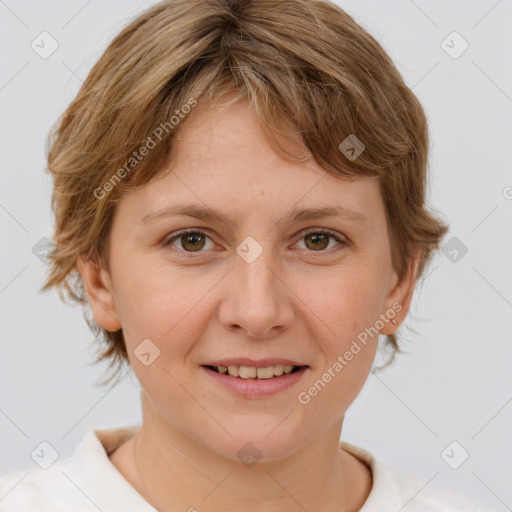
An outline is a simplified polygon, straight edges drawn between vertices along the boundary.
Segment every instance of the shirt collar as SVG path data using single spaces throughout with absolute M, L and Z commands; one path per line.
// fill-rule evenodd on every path
M 140 429 L 140 425 L 134 425 L 124 428 L 88 430 L 83 439 L 76 448 L 71 462 L 70 477 L 79 488 L 100 510 L 107 511 L 123 510 L 123 512 L 157 512 L 133 487 L 110 461 L 107 455 L 123 442 L 136 433 Z M 97 485 L 100 478 L 102 485 Z
M 403 506 L 396 480 L 393 475 L 390 469 L 382 463 L 375 459 L 372 453 L 364 449 L 346 442 L 340 440 L 339 447 L 350 453 L 371 468 L 373 482 L 371 491 L 359 512 L 395 512 Z

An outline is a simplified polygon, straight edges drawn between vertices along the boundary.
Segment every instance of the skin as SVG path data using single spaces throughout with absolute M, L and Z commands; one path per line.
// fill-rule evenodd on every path
M 126 196 L 117 204 L 109 239 L 110 272 L 82 257 L 77 261 L 96 323 L 109 331 L 123 329 L 131 366 L 141 385 L 143 423 L 140 431 L 109 455 L 111 462 L 146 500 L 159 510 L 239 511 L 288 511 L 319 510 L 335 512 L 359 510 L 371 491 L 372 473 L 366 465 L 338 447 L 345 412 L 366 381 L 377 349 L 377 335 L 306 405 L 298 403 L 298 393 L 308 389 L 351 345 L 358 335 L 398 303 L 397 326 L 387 320 L 380 334 L 393 333 L 408 312 L 417 270 L 418 254 L 401 283 L 393 270 L 384 206 L 376 180 L 349 181 L 327 174 L 313 159 L 301 164 L 286 161 L 277 155 L 268 144 L 247 101 L 239 101 L 222 109 L 199 103 L 182 127 L 170 173 Z M 232 394 L 207 376 L 199 366 L 218 357 L 288 357 L 310 367 L 299 383 L 271 397 L 245 398 Z M 183 202 L 213 207 L 236 219 L 236 226 L 186 217 L 165 217 L 143 225 L 140 219 L 151 211 Z M 366 215 L 367 223 L 355 223 L 339 217 L 276 225 L 292 208 L 322 207 L 342 204 Z M 195 250 L 183 235 L 167 247 L 162 244 L 180 229 L 199 228 L 207 235 Z M 160 349 L 160 356 L 146 367 L 133 352 L 147 337 Z M 264 250 L 251 264 L 237 254 L 236 247 L 250 235 Z M 330 238 L 319 250 L 303 232 L 306 228 L 329 229 L 347 245 Z M 249 469 L 235 455 L 248 441 L 257 446 L 263 457 Z

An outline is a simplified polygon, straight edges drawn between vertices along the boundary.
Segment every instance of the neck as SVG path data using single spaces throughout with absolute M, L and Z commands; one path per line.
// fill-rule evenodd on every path
M 143 427 L 134 440 L 134 460 L 139 473 L 141 493 L 145 499 L 159 510 L 190 510 L 236 512 L 243 506 L 244 511 L 253 512 L 264 510 L 271 512 L 298 510 L 315 510 L 347 512 L 347 479 L 344 473 L 346 462 L 341 451 L 334 448 L 335 456 L 319 456 L 315 448 L 302 450 L 287 459 L 276 462 L 257 462 L 253 467 L 206 451 L 201 456 L 201 449 L 195 452 L 197 456 L 191 457 L 179 449 L 173 442 L 167 441 L 164 449 L 160 443 L 154 444 L 149 431 Z
M 253 512 L 264 509 L 268 512 L 315 510 L 352 512 L 360 509 L 371 490 L 371 471 L 351 455 L 339 449 L 339 439 L 342 421 L 319 438 L 303 446 L 287 457 L 271 461 L 245 462 L 224 456 L 207 447 L 204 442 L 190 438 L 143 406 L 144 420 L 141 431 L 123 445 L 127 471 L 120 470 L 144 499 L 158 510 L 201 512 L 222 510 L 226 512 L 237 511 L 243 506 L 244 511 Z

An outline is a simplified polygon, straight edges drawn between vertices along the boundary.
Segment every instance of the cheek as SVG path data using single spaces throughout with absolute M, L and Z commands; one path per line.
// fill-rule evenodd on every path
M 208 292 L 213 288 L 217 280 L 197 277 L 174 269 L 155 267 L 147 267 L 132 272 L 127 265 L 125 269 L 125 278 L 118 290 L 117 297 L 126 344 L 133 368 L 144 372 L 144 367 L 136 357 L 142 342 L 149 339 L 151 343 L 144 342 L 159 355 L 151 367 L 174 368 L 184 365 L 184 360 L 196 341 L 207 327 L 208 317 L 204 310 Z M 142 375 L 141 379 L 154 377 Z M 157 348 L 152 348 L 152 342 Z
M 353 267 L 348 267 L 336 274 L 332 274 L 323 286 L 316 288 L 314 293 L 307 302 L 320 319 L 324 320 L 330 328 L 330 333 L 336 347 L 340 348 L 348 342 L 348 338 L 355 336 L 366 328 L 374 324 L 380 313 L 383 304 L 384 276 L 378 266 L 365 265 L 359 268 Z
M 342 411 L 352 402 L 362 388 L 370 370 L 376 353 L 379 337 L 377 321 L 381 312 L 384 282 L 378 266 L 366 266 L 364 270 L 348 269 L 329 282 L 329 286 L 315 293 L 315 301 L 311 308 L 329 329 L 321 328 L 316 334 L 316 339 L 325 357 L 325 361 L 312 378 L 309 384 L 315 387 L 310 388 L 312 400 L 319 407 L 318 414 L 329 403 L 335 405 L 331 414 Z
M 190 278 L 175 269 L 158 265 L 145 265 L 126 262 L 118 278 L 121 284 L 118 288 L 117 301 L 124 321 L 123 326 L 130 331 L 140 331 L 145 329 L 160 337 L 166 332 L 196 304 L 200 297 L 200 288 L 196 282 L 192 287 Z

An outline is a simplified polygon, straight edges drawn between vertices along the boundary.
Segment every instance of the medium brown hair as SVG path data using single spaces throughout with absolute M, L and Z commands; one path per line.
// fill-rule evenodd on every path
M 426 197 L 429 136 L 426 117 L 420 102 L 404 82 L 395 65 L 377 41 L 347 13 L 331 2 L 319 0 L 165 0 L 141 14 L 117 35 L 90 72 L 77 95 L 49 135 L 48 170 L 53 178 L 52 208 L 55 218 L 53 241 L 55 248 L 48 258 L 49 272 L 42 291 L 57 287 L 61 299 L 82 304 L 85 314 L 88 304 L 76 261 L 81 253 L 108 269 L 107 240 L 116 203 L 127 193 L 150 182 L 164 172 L 172 151 L 171 142 L 187 122 L 184 106 L 202 98 L 210 102 L 230 91 L 250 101 L 272 148 L 286 159 L 302 162 L 306 157 L 288 152 L 282 141 L 291 133 L 282 121 L 290 122 L 316 161 L 330 174 L 347 179 L 378 178 L 386 210 L 393 266 L 401 280 L 406 274 L 416 249 L 422 250 L 418 271 L 419 278 L 448 228 L 427 208 Z M 128 359 L 122 329 L 112 333 L 103 329 L 86 313 L 85 319 L 103 348 L 95 362 L 106 360 L 120 369 Z M 352 161 L 338 146 L 350 135 L 354 135 L 366 145 L 363 152 Z M 392 348 L 392 360 L 399 349 L 396 335 L 387 335 L 386 346 Z M 149 147 L 158 127 L 166 132 L 148 152 L 141 149 Z

